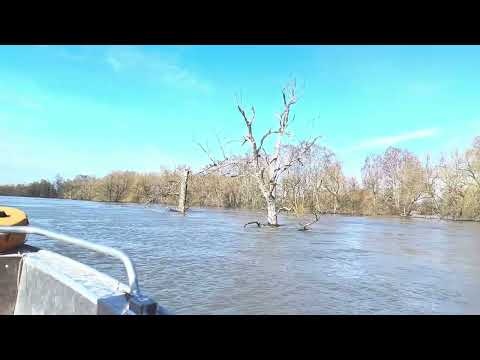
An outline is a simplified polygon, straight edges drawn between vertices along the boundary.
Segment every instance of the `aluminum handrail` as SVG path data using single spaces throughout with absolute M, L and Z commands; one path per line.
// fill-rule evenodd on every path
M 137 277 L 134 265 L 130 258 L 125 253 L 121 251 L 107 246 L 96 244 L 77 238 L 53 232 L 36 227 L 28 226 L 0 226 L 0 233 L 11 233 L 32 234 L 44 236 L 50 239 L 65 243 L 76 245 L 80 247 L 114 257 L 122 261 L 127 273 L 129 284 L 130 294 L 140 296 L 141 294 L 139 288 Z

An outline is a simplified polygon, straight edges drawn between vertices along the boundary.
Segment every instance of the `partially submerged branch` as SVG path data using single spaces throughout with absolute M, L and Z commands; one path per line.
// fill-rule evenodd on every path
M 299 223 L 299 224 L 303 227 L 297 230 L 300 231 L 305 231 L 312 230 L 308 227 L 315 223 L 319 221 L 318 213 L 314 212 L 315 220 L 305 224 Z
M 261 227 L 262 224 L 260 222 L 256 221 L 251 221 L 253 222 L 249 222 L 244 225 L 244 227 L 245 229 L 248 225 L 255 224 L 258 226 L 256 227 Z
M 189 207 L 185 208 L 185 211 L 182 211 L 178 209 L 169 207 L 166 209 L 170 212 L 173 212 L 180 213 L 184 215 L 185 215 L 186 211 L 190 209 Z
M 257 221 L 253 221 L 245 224 L 244 227 L 245 229 L 248 225 L 255 224 L 259 227 L 259 228 L 263 226 L 264 227 L 278 227 L 283 226 L 279 224 L 261 223 Z

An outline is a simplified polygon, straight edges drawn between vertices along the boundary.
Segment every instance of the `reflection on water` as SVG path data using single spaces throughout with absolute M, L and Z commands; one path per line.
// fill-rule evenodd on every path
M 435 220 L 325 216 L 307 232 L 297 232 L 298 218 L 282 217 L 285 227 L 258 229 L 255 225 L 244 230 L 243 223 L 261 218 L 261 214 L 247 211 L 211 209 L 194 209 L 186 216 L 166 211 L 163 207 L 146 208 L 131 204 L 120 205 L 66 200 L 0 197 L 0 204 L 19 208 L 28 213 L 31 224 L 121 249 L 131 256 L 137 267 L 142 289 L 164 306 L 179 314 L 387 314 L 480 313 L 480 224 L 447 222 Z M 36 237 L 30 236 L 29 244 L 52 250 L 79 260 L 126 282 L 123 266 L 114 259 Z

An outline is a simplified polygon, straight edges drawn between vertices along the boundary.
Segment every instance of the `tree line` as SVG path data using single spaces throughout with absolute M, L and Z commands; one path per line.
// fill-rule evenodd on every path
M 308 148 L 302 147 L 302 161 L 293 163 L 281 173 L 276 190 L 276 199 L 278 210 L 297 214 L 318 213 L 368 215 L 432 216 L 457 220 L 480 220 L 480 135 L 465 152 L 457 151 L 447 156 L 443 156 L 435 163 L 428 157 L 422 159 L 408 150 L 390 146 L 382 153 L 369 155 L 362 166 L 361 181 L 345 175 L 341 164 L 334 151 L 312 143 Z M 104 177 L 80 175 L 68 180 L 58 176 L 53 180 L 44 179 L 28 184 L 0 186 L 0 195 L 40 197 L 115 202 L 177 204 L 178 185 L 186 166 L 171 170 L 166 169 L 153 173 L 142 173 L 130 171 L 115 171 Z M 248 167 L 237 166 L 235 174 L 216 172 L 211 172 L 192 174 L 189 179 L 187 201 L 189 206 L 264 209 L 268 206 L 257 180 L 248 173 Z M 285 145 L 284 153 L 296 153 L 295 145 Z

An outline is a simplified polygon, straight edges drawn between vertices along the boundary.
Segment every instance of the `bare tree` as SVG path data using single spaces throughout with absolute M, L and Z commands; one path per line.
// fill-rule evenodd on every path
M 128 196 L 130 189 L 133 185 L 135 173 L 128 171 L 115 171 L 106 176 L 104 180 L 104 188 L 103 186 L 104 193 L 108 201 L 117 202 L 124 200 Z
M 302 163 L 302 159 L 310 150 L 318 138 L 301 141 L 297 146 L 287 146 L 283 143 L 285 136 L 291 135 L 287 132 L 291 117 L 292 106 L 297 103 L 296 86 L 295 81 L 282 89 L 283 108 L 282 112 L 277 116 L 278 120 L 278 126 L 274 129 L 270 129 L 257 141 L 253 131 L 253 126 L 255 119 L 255 108 L 251 107 L 251 114 L 247 116 L 247 113 L 241 105 L 236 106 L 244 121 L 246 129 L 246 134 L 244 135 L 242 145 L 246 144 L 250 144 L 250 151 L 248 157 L 243 161 L 228 159 L 221 161 L 216 161 L 212 156 L 208 156 L 213 163 L 208 168 L 223 169 L 235 167 L 238 170 L 240 163 L 246 165 L 246 174 L 254 177 L 258 187 L 264 199 L 267 211 L 267 225 L 272 226 L 278 226 L 277 191 L 279 180 L 283 173 L 295 164 Z M 267 148 L 267 142 L 272 135 L 276 137 L 275 144 L 271 152 Z M 203 148 L 205 152 L 209 152 Z
M 384 194 L 386 202 L 393 211 L 391 211 L 400 214 L 400 201 L 401 179 L 402 152 L 400 149 L 393 147 L 389 147 L 384 153 L 382 161 L 382 166 L 384 186 Z
M 187 194 L 189 178 L 191 173 L 190 169 L 186 167 L 179 168 L 181 169 L 176 169 L 172 179 L 169 177 L 160 183 L 152 184 L 148 182 L 142 177 L 137 184 L 140 190 L 149 195 L 145 197 L 145 205 L 161 202 L 164 199 L 173 197 L 177 197 L 177 209 L 170 208 L 170 211 L 179 212 L 185 215 L 187 208 Z
M 351 214 L 354 215 L 361 212 L 361 208 L 364 201 L 366 191 L 362 190 L 355 177 L 349 177 L 346 181 L 346 187 L 345 202 L 349 205 Z
M 80 200 L 91 200 L 95 198 L 96 192 L 95 184 L 96 182 L 96 178 L 92 176 L 84 175 L 78 175 L 73 179 L 72 184 L 72 188 L 69 195 Z
M 372 194 L 372 198 L 373 214 L 377 216 L 377 209 L 378 205 L 377 203 L 381 187 L 383 173 L 382 170 L 382 160 L 381 156 L 377 155 L 371 155 L 366 158 L 363 168 L 362 166 L 362 178 L 364 187 Z
M 304 175 L 293 172 L 286 177 L 282 183 L 283 195 L 283 199 L 288 202 L 289 207 L 284 207 L 282 208 L 288 211 L 292 211 L 296 214 L 303 214 L 305 209 L 304 210 L 305 202 L 305 188 L 304 183 L 306 179 Z
M 473 142 L 473 147 L 466 151 L 458 168 L 466 174 L 466 175 L 473 183 L 477 188 L 480 192 L 480 137 L 476 137 Z
M 410 216 L 412 212 L 416 210 L 420 202 L 429 197 L 426 190 L 425 171 L 419 159 L 414 155 L 407 151 L 403 151 L 402 162 L 400 174 L 400 202 L 402 209 L 402 216 Z
M 439 167 L 432 164 L 430 157 L 428 154 L 425 161 L 424 169 L 425 189 L 425 193 L 429 201 L 428 205 L 430 205 L 430 214 L 440 213 L 441 209 L 440 208 L 439 185 L 439 178 L 440 180 L 439 171 Z
M 327 152 L 325 156 L 323 163 L 323 186 L 326 191 L 330 194 L 333 200 L 333 213 L 335 216 L 340 200 L 341 194 L 343 193 L 345 186 L 345 178 L 343 174 L 341 165 L 339 161 L 335 159 L 335 154 L 332 152 Z
M 148 203 L 152 197 L 153 193 L 154 186 L 154 182 L 155 174 L 137 174 L 136 179 L 134 190 L 134 198 L 136 202 Z
M 463 160 L 461 155 L 456 151 L 449 157 L 451 158 L 442 157 L 439 167 L 439 178 L 442 195 L 441 202 L 441 216 L 456 219 L 462 217 L 467 196 L 468 182 L 462 169 Z
M 301 226 L 303 226 L 299 229 L 297 230 L 302 231 L 307 231 L 311 229 L 308 227 L 315 223 L 319 221 L 319 218 L 317 212 L 314 212 L 315 220 L 312 221 L 308 223 L 302 224 L 304 223 L 300 223 Z

